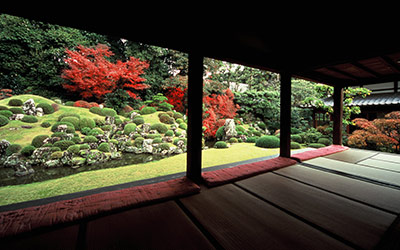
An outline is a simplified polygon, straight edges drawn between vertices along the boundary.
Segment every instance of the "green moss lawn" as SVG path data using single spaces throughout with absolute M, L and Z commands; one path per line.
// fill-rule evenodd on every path
M 134 181 L 187 171 L 186 170 L 186 154 L 180 154 L 158 161 L 115 168 L 85 172 L 57 179 L 42 182 L 13 186 L 0 187 L 0 205 L 3 205 L 43 198 L 76 192 Z M 233 145 L 229 149 L 209 149 L 203 151 L 203 168 L 230 163 L 277 154 L 279 153 L 279 149 L 271 149 L 257 148 L 254 144 L 243 143 Z

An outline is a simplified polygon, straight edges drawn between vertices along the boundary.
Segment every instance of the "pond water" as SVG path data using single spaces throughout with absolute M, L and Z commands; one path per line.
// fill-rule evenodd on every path
M 163 156 L 148 154 L 123 154 L 121 159 L 109 161 L 108 162 L 90 165 L 84 165 L 76 169 L 69 167 L 50 168 L 46 168 L 39 166 L 33 166 L 35 173 L 27 176 L 17 177 L 14 175 L 15 171 L 10 168 L 0 168 L 0 186 L 26 184 L 35 182 L 39 182 L 51 179 L 55 179 L 66 176 L 76 174 L 82 172 L 101 169 L 112 168 L 142 163 L 159 160 L 164 158 L 167 156 Z

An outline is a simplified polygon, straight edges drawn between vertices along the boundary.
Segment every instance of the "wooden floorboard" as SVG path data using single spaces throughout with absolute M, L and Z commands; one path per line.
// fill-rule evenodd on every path
M 75 225 L 57 229 L 53 229 L 47 232 L 36 233 L 25 235 L 15 237 L 5 240 L 0 240 L 0 249 L 8 250 L 19 249 L 38 249 L 43 250 L 50 249 L 48 250 L 61 249 L 75 249 L 77 245 L 78 235 L 79 229 L 79 225 Z
M 297 164 L 297 165 L 281 169 L 274 172 L 300 181 L 338 194 L 385 210 L 395 213 L 400 213 L 400 190 L 395 189 L 388 187 L 342 176 L 324 171 L 310 168 Z
M 317 166 L 323 168 L 335 171 L 339 171 L 348 174 L 366 178 L 391 185 L 395 186 L 400 187 L 400 173 L 396 173 L 391 171 L 380 169 L 373 168 L 362 165 L 353 164 L 341 161 L 329 159 L 322 157 L 314 159 L 305 162 L 305 163 Z
M 400 160 L 396 163 L 397 162 L 387 161 L 382 160 L 380 159 L 371 158 L 364 160 L 357 163 L 357 165 L 363 165 L 380 169 L 388 170 L 400 173 Z
M 87 249 L 215 249 L 211 244 L 174 201 L 170 201 L 159 204 L 135 209 L 113 215 L 108 216 L 92 221 L 87 224 L 86 244 Z
M 378 154 L 378 152 L 372 151 L 363 150 L 353 149 L 349 149 L 349 150 L 325 156 L 323 157 L 330 159 L 338 160 L 350 163 L 355 163 Z
M 231 184 L 211 189 L 203 189 L 200 194 L 180 199 L 182 203 L 214 238 L 218 241 L 223 248 L 228 249 L 349 249 L 346 245 L 293 217 L 260 199 L 237 187 Z
M 314 224 L 364 249 L 371 249 L 376 246 L 387 229 L 391 224 L 395 220 L 396 216 L 362 204 L 295 181 L 272 173 L 268 173 L 239 182 L 237 184 L 286 210 L 287 210 Z

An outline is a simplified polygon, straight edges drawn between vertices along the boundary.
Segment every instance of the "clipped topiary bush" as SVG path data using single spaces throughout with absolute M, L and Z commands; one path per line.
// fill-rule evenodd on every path
M 50 137 L 47 135 L 39 135 L 34 137 L 31 143 L 35 148 L 38 148 L 45 144 L 44 143 L 43 141 L 48 138 Z
M 9 120 L 6 116 L 0 115 L 0 127 L 7 125 L 9 122 Z
M 137 137 L 134 141 L 134 145 L 137 147 L 141 147 L 143 144 L 144 138 L 142 137 Z
M 165 136 L 174 136 L 174 132 L 172 130 L 168 130 L 165 134 Z
M 74 106 L 74 103 L 76 102 L 72 101 L 67 101 L 65 104 L 65 106 Z
M 157 130 L 158 132 L 163 134 L 167 132 L 168 131 L 168 127 L 165 125 L 160 123 L 156 123 L 152 125 L 151 125 L 150 129 L 153 130 Z
M 170 145 L 167 143 L 163 143 L 159 145 L 159 148 L 162 150 L 169 150 L 170 149 Z
M 84 127 L 81 129 L 81 133 L 85 135 L 89 135 L 89 133 L 90 133 L 92 129 L 88 127 Z
M 9 109 L 13 114 L 23 114 L 23 112 L 22 108 L 18 107 L 13 107 Z
M 130 124 L 126 124 L 124 128 L 124 133 L 125 135 L 129 135 L 131 133 L 135 132 L 136 128 L 136 124 L 132 123 L 128 123 Z
M 187 124 L 185 123 L 181 123 L 180 125 L 179 123 L 179 128 L 186 130 L 187 128 Z
M 35 147 L 31 145 L 27 145 L 29 146 L 24 146 L 26 147 L 22 148 L 21 153 L 22 155 L 27 156 L 31 156 L 33 152 L 35 149 Z
M 155 113 L 157 111 L 155 107 L 144 107 L 140 112 L 141 115 L 145 115 Z
M 291 144 L 290 148 L 293 149 L 300 149 L 301 147 L 301 145 L 299 143 L 295 142 L 291 142 Z
M 67 125 L 67 133 L 73 133 L 75 132 L 75 128 L 72 123 L 68 122 L 57 122 L 51 127 L 51 131 L 53 132 L 57 132 L 55 131 L 57 130 L 59 125 Z
M 63 118 L 68 117 L 75 117 L 79 119 L 80 119 L 80 115 L 76 113 L 68 112 L 64 113 L 63 113 L 58 117 L 58 121 L 61 121 Z
M 216 132 L 215 136 L 217 140 L 221 140 L 223 139 L 225 135 L 224 126 L 222 126 L 218 128 Z
M 162 114 L 159 118 L 160 122 L 167 124 L 173 124 L 175 123 L 175 119 L 170 116 L 167 114 Z
M 24 116 L 21 121 L 23 122 L 30 123 L 34 123 L 38 122 L 38 121 L 37 117 L 30 115 L 24 115 Z
M 173 114 L 173 118 L 178 119 L 183 119 L 183 115 L 180 113 L 177 112 Z
M 75 154 L 79 154 L 80 149 L 80 145 L 72 145 L 68 147 L 67 150 L 69 152 Z
M 279 138 L 278 138 L 274 136 L 263 136 L 256 140 L 256 146 L 264 148 L 277 148 L 280 146 L 280 142 Z
M 226 142 L 222 141 L 217 141 L 214 146 L 216 148 L 228 148 L 228 146 Z
M 298 143 L 302 143 L 302 137 L 300 135 L 296 134 L 292 135 L 291 136 L 291 140 Z
M 94 136 L 89 135 L 85 137 L 84 138 L 83 142 L 86 143 L 95 143 L 99 140 Z
M 9 106 L 21 106 L 23 105 L 23 101 L 19 99 L 10 99 L 8 103 Z
M 9 110 L 0 110 L 0 115 L 2 115 L 8 118 L 10 118 L 13 114 L 13 112 Z
M 144 123 L 144 118 L 140 116 L 136 116 L 136 117 L 132 119 L 132 122 L 136 124 L 137 125 L 145 124 Z
M 22 147 L 20 146 L 22 145 L 16 144 L 12 144 L 8 146 L 6 150 L 6 156 L 9 156 L 20 151 Z
M 251 137 L 247 137 L 246 142 L 249 143 L 255 143 L 258 138 L 259 140 L 259 137 L 257 136 L 253 136 Z
M 231 143 L 238 143 L 238 139 L 233 137 L 231 138 L 230 138 L 228 142 Z
M 154 138 L 153 143 L 162 143 L 162 138 L 160 137 L 156 137 L 158 138 Z
M 324 144 L 316 143 L 311 143 L 307 146 L 313 148 L 321 148 L 326 146 Z
M 45 103 L 39 103 L 37 106 L 37 108 L 42 108 L 45 115 L 46 114 L 51 114 L 55 112 L 54 107 L 53 109 L 52 105 Z
M 89 132 L 90 137 L 91 136 L 95 136 L 100 134 L 104 134 L 104 131 L 100 128 L 97 127 L 93 129 Z
M 104 142 L 100 144 L 97 149 L 102 152 L 110 152 L 110 145 L 108 143 Z
M 91 107 L 89 110 L 90 112 L 98 115 L 102 115 L 102 109 L 99 107 Z
M 41 125 L 41 127 L 46 128 L 50 127 L 51 126 L 50 122 L 45 121 L 45 123 L 44 121 Z
M 327 138 L 319 138 L 317 142 L 319 144 L 324 144 L 325 146 L 329 146 L 331 144 L 329 139 Z
M 79 149 L 82 150 L 89 150 L 90 148 L 90 146 L 89 145 L 85 143 L 86 144 L 83 144 L 79 145 Z
M 62 158 L 63 154 L 63 152 L 58 150 L 56 151 L 52 151 L 54 152 L 50 155 L 50 159 L 55 160 Z
M 69 140 L 61 140 L 56 142 L 52 145 L 55 147 L 59 147 L 62 150 L 67 150 L 67 148 L 75 144 L 73 141 Z
M 103 116 L 107 116 L 114 117 L 118 114 L 117 113 L 114 109 L 108 108 L 103 108 L 101 111 L 101 115 Z
M 66 122 L 70 123 L 74 126 L 75 130 L 80 130 L 80 122 L 79 118 L 70 116 L 69 117 L 65 117 L 61 119 L 61 122 Z
M 95 121 L 93 119 L 84 117 L 79 120 L 79 128 L 89 127 L 89 128 L 93 129 L 96 125 Z

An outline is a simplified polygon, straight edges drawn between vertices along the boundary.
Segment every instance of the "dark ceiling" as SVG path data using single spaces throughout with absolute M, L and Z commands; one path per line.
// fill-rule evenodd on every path
M 260 25 L 254 26 L 250 29 L 232 25 L 227 27 L 204 25 L 201 21 L 176 23 L 176 19 L 163 19 L 168 25 L 162 25 L 158 22 L 152 22 L 151 14 L 144 24 L 136 25 L 141 20 L 136 16 L 121 16 L 117 18 L 106 18 L 102 15 L 87 15 L 71 14 L 65 15 L 60 13 L 41 15 L 36 12 L 24 13 L 17 11 L 5 11 L 11 14 L 28 18 L 87 30 L 145 43 L 183 51 L 200 53 L 204 56 L 277 72 L 288 72 L 298 77 L 328 84 L 345 86 L 367 84 L 400 80 L 400 41 L 398 36 L 392 32 L 385 32 L 370 26 L 348 23 L 344 25 L 325 25 L 321 23 L 315 22 L 314 26 L 305 26 L 302 22 L 285 25 Z

